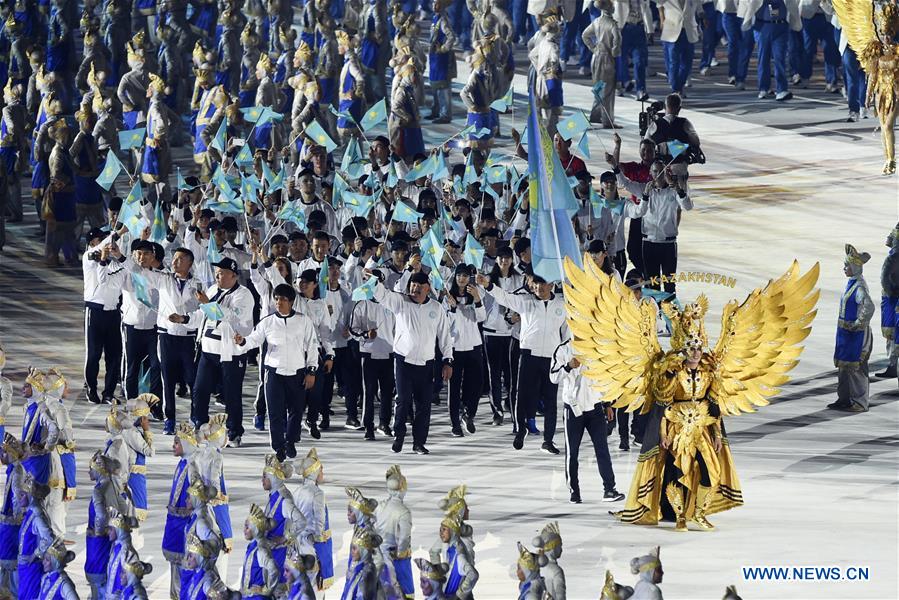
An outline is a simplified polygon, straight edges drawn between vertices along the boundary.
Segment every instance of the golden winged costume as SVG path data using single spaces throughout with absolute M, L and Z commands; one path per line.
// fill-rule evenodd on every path
M 897 113 L 897 96 L 899 85 L 899 47 L 895 40 L 899 27 L 899 8 L 894 1 L 874 3 L 870 0 L 833 0 L 833 7 L 837 14 L 840 24 L 848 39 L 848 44 L 856 54 L 860 64 L 867 76 L 866 106 L 875 106 L 880 123 L 885 163 L 882 174 L 893 174 L 896 170 L 894 129 Z
M 615 515 L 626 523 L 655 525 L 661 520 L 674 520 L 679 531 L 691 520 L 704 529 L 714 528 L 705 517 L 743 504 L 742 494 L 721 418 L 755 411 L 755 407 L 764 406 L 789 379 L 787 374 L 797 363 L 803 348 L 799 344 L 809 335 L 819 293 L 815 286 L 819 273 L 818 263 L 803 275 L 795 261 L 783 276 L 754 291 L 739 305 L 734 299 L 723 308 L 722 332 L 714 349 L 709 349 L 703 321 L 709 302 L 704 295 L 680 309 L 669 303 L 661 307 L 672 322 L 671 350 L 663 351 L 656 334 L 656 306 L 651 302 L 639 302 L 625 285 L 604 273 L 588 255 L 583 271 L 567 258 L 565 295 L 573 347 L 588 376 L 615 407 L 649 414 L 637 466 L 624 509 Z

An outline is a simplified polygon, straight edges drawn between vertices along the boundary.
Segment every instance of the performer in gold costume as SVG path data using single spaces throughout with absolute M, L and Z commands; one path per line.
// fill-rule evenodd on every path
M 649 414 L 638 464 L 624 509 L 614 515 L 626 523 L 656 525 L 661 520 L 675 521 L 677 531 L 686 531 L 688 520 L 705 530 L 714 529 L 707 516 L 743 504 L 742 494 L 721 417 L 740 414 L 768 404 L 768 399 L 789 379 L 786 375 L 796 364 L 816 312 L 818 265 L 801 275 L 796 261 L 783 276 L 752 292 L 741 305 L 733 300 L 723 308 L 722 333 L 714 349 L 710 351 L 703 321 L 709 305 L 704 294 L 681 309 L 665 303 L 663 309 L 672 322 L 671 350 L 662 351 L 656 333 L 655 305 L 636 301 L 627 286 L 607 275 L 587 254 L 583 271 L 567 258 L 565 296 L 574 350 L 587 372 L 613 406 Z
M 866 100 L 866 107 L 875 106 L 880 123 L 885 162 L 882 173 L 886 175 L 896 173 L 894 128 L 897 115 L 897 96 L 899 84 L 899 44 L 895 41 L 899 30 L 899 9 L 894 0 L 887 2 L 875 2 L 868 0 L 833 0 L 833 7 L 836 12 L 843 30 L 847 35 L 849 45 L 856 54 L 860 63 L 868 78 Z

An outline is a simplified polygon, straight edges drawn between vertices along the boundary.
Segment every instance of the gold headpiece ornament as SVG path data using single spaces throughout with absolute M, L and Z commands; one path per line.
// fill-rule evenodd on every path
M 875 19 L 877 30 L 883 37 L 890 39 L 894 38 L 899 28 L 899 12 L 893 3 L 884 3 L 880 4 L 875 4 Z
M 158 94 L 164 93 L 165 89 L 165 81 L 155 73 L 149 73 L 149 88 Z
M 444 563 L 434 563 L 422 558 L 416 558 L 414 560 L 420 571 L 421 577 L 430 581 L 440 583 L 445 582 L 447 578 L 448 565 Z
M 855 247 L 850 244 L 846 244 L 845 249 L 846 257 L 845 262 L 852 265 L 861 266 L 868 262 L 871 257 L 869 253 L 865 252 L 859 253 Z
M 302 463 L 303 469 L 302 473 L 304 478 L 309 476 L 310 474 L 314 473 L 322 468 L 322 464 L 319 459 L 316 448 L 311 448 Z
M 67 549 L 64 538 L 60 537 L 56 537 L 45 549 L 45 552 L 61 563 L 66 563 L 71 561 L 74 557 L 74 553 L 73 553 Z
M 689 348 L 705 348 L 709 345 L 704 326 L 704 317 L 708 310 L 708 298 L 702 294 L 697 297 L 695 302 L 687 304 L 680 309 L 671 303 L 663 303 L 661 307 L 664 313 L 672 321 L 671 349 L 676 351 Z
M 197 40 L 193 49 L 192 54 L 192 59 L 195 67 L 200 68 L 205 60 L 205 56 L 206 52 L 200 40 Z
M 465 499 L 466 488 L 465 484 L 460 484 L 449 491 L 445 497 L 438 502 L 438 507 L 445 512 L 446 516 L 458 516 L 459 520 L 463 519 L 467 507 L 467 503 Z
M 298 68 L 306 64 L 308 64 L 312 57 L 312 50 L 308 43 L 304 41 L 301 41 L 298 46 L 295 55 L 294 66 Z
M 345 488 L 345 492 L 349 500 L 348 502 L 349 506 L 357 510 L 363 514 L 369 516 L 373 515 L 377 507 L 378 503 L 376 500 L 365 497 L 358 488 L 352 487 Z
M 18 463 L 25 457 L 26 449 L 22 442 L 6 431 L 2 442 L 3 450 L 11 463 Z
M 256 66 L 257 68 L 262 70 L 266 73 L 271 74 L 274 70 L 274 65 L 272 62 L 271 58 L 268 54 L 263 52 L 260 56 Z
M 189 496 L 198 498 L 201 502 L 208 502 L 217 497 L 218 493 L 217 489 L 215 487 L 206 485 L 201 479 L 197 479 L 188 487 L 187 492 Z
M 246 46 L 251 43 L 255 41 L 256 35 L 255 29 L 252 21 L 249 21 L 243 30 L 240 37 L 240 41 L 243 46 Z
M 519 553 L 518 564 L 524 569 L 530 572 L 534 572 L 538 570 L 539 566 L 538 561 L 538 555 L 529 551 L 525 546 L 518 542 L 517 545 Z
M 135 398 L 130 409 L 131 416 L 137 418 L 151 415 L 150 414 L 153 406 L 160 402 L 159 397 L 151 393 L 142 393 Z
M 204 436 L 207 441 L 214 441 L 225 435 L 227 431 L 226 423 L 227 419 L 227 413 L 219 413 L 212 416 L 203 428 Z
M 351 47 L 351 37 L 347 31 L 340 29 L 335 32 L 335 36 L 337 40 L 338 44 L 347 47 Z
M 276 454 L 267 454 L 265 458 L 265 465 L 262 473 L 270 474 L 282 481 L 285 481 L 291 477 L 293 473 L 293 466 L 291 462 L 285 461 L 283 462 L 279 461 Z
M 34 390 L 40 393 L 48 393 L 63 388 L 66 384 L 66 380 L 57 367 L 52 367 L 45 372 L 42 372 L 36 369 L 32 369 L 25 381 L 30 384 Z M 59 119 L 50 126 L 52 131 L 68 127 L 67 126 L 64 119 Z
M 111 475 L 112 466 L 109 461 L 115 460 L 103 454 L 103 450 L 97 450 L 92 456 L 89 465 L 89 469 L 94 471 L 102 476 L 107 477 Z
M 138 522 L 135 517 L 121 513 L 117 513 L 110 521 L 110 526 L 127 531 L 131 531 L 138 526 Z
M 144 31 L 140 29 L 126 45 L 127 47 L 127 60 L 129 63 L 137 60 L 143 61 L 145 57 L 144 38 Z
M 108 432 L 112 433 L 116 433 L 122 430 L 123 426 L 120 409 L 113 405 L 106 417 L 106 427 Z
M 191 533 L 188 537 L 186 543 L 186 548 L 188 553 L 192 553 L 205 558 L 210 558 L 214 551 L 214 545 L 199 538 L 195 533 Z
M 6 29 L 11 32 L 14 33 L 18 32 L 21 28 L 21 24 L 16 20 L 15 13 L 11 11 L 11 12 L 5 23 Z
M 374 530 L 373 528 L 357 528 L 352 539 L 352 544 L 356 545 L 357 547 L 369 550 L 373 550 L 381 546 L 383 539 Z
M 254 503 L 250 507 L 247 520 L 254 526 L 259 533 L 263 535 L 272 529 L 274 524 L 272 520 L 265 514 L 264 510 Z
M 387 487 L 391 490 L 396 490 L 404 492 L 408 490 L 408 483 L 406 477 L 401 472 L 399 465 L 392 465 L 386 472 Z
M 151 563 L 140 561 L 136 553 L 130 556 L 130 560 L 125 560 L 124 569 L 128 572 L 134 574 L 137 579 L 139 580 L 153 571 L 153 567 Z
M 316 559 L 314 555 L 304 554 L 299 551 L 295 544 L 291 544 L 288 550 L 285 562 L 287 566 L 298 572 L 306 572 L 311 570 L 315 567 Z
M 458 535 L 460 533 L 463 522 L 461 514 L 448 514 L 441 520 L 441 525 L 446 527 Z
M 612 573 L 608 570 L 605 571 L 605 583 L 600 596 L 600 600 L 623 600 L 618 590 L 618 586 L 615 582 Z
M 192 424 L 188 422 L 183 422 L 178 424 L 175 435 L 183 444 L 186 443 L 198 448 L 199 442 L 197 438 L 196 431 Z

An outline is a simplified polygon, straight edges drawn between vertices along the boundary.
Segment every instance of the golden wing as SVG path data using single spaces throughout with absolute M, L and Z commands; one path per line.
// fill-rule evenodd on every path
M 840 24 L 848 39 L 849 46 L 855 51 L 865 71 L 869 73 L 874 66 L 873 61 L 882 54 L 882 45 L 877 36 L 877 32 L 875 27 L 873 2 L 866 0 L 833 0 L 833 7 L 838 16 Z
M 608 401 L 614 401 L 614 406 L 632 411 L 641 408 L 647 412 L 652 401 L 648 390 L 651 364 L 662 354 L 656 333 L 656 309 L 651 303 L 636 301 L 631 290 L 616 279 L 603 272 L 587 253 L 584 258 L 585 270 L 580 269 L 567 257 L 565 261 L 565 270 L 569 280 L 565 285 L 565 297 L 568 313 L 568 324 L 573 336 L 572 343 L 574 351 L 585 367 L 585 374 L 595 382 Z
M 768 399 L 779 392 L 779 387 L 789 381 L 787 373 L 797 365 L 803 346 L 799 345 L 811 332 L 810 325 L 816 314 L 815 306 L 821 292 L 815 288 L 820 268 L 817 262 L 806 274 L 800 275 L 798 263 L 794 261 L 790 268 L 783 276 L 752 292 L 741 305 L 731 300 L 723 310 L 721 335 L 712 354 L 716 362 L 709 394 L 718 404 L 723 415 L 736 415 L 742 412 L 755 412 L 755 407 L 768 405 Z

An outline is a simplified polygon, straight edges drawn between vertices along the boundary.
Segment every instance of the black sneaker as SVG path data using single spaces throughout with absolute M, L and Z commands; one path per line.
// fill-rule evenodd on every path
M 402 450 L 403 444 L 403 440 L 397 439 L 393 442 L 392 447 L 392 449 L 394 453 L 400 453 Z
M 873 375 L 878 378 L 897 378 L 897 368 L 895 365 L 889 367 L 883 371 L 875 374 Z
M 550 454 L 557 455 L 561 453 L 555 446 L 552 442 L 544 442 L 541 447 L 542 450 Z
M 364 439 L 367 441 L 375 441 L 376 437 L 375 436 L 374 430 L 367 430 L 365 434 Z
M 457 428 L 452 428 L 452 435 L 455 437 L 464 437 L 463 431 L 462 431 L 461 427 L 455 427 Z
M 152 421 L 161 422 L 165 420 L 163 411 L 161 405 L 158 403 L 152 407 L 150 416 Z
M 429 450 L 423 445 L 416 444 L 414 445 L 413 446 L 413 451 L 415 454 L 422 455 L 427 455 L 429 454 Z
M 115 404 L 115 398 L 112 396 L 103 396 L 100 403 L 110 405 Z
M 572 492 L 570 498 L 570 502 L 574 504 L 578 504 L 582 503 L 582 500 L 579 492 Z
M 297 454 L 296 443 L 288 442 L 285 447 L 285 452 L 287 457 L 293 459 L 291 458 L 296 458 Z
M 846 402 L 837 401 L 830 404 L 828 404 L 826 408 L 836 410 L 844 410 L 848 408 L 850 404 Z
M 361 425 L 358 419 L 347 419 L 344 428 L 352 430 L 361 430 Z
M 467 431 L 471 434 L 474 434 L 476 431 L 476 429 L 473 417 L 466 417 L 465 419 L 465 423 Z
M 283 462 L 286 458 L 286 452 L 283 448 L 276 451 L 276 458 L 279 462 Z
M 382 425 L 378 426 L 377 431 L 387 437 L 393 437 L 393 433 L 389 425 Z
M 603 502 L 615 502 L 620 501 L 625 499 L 625 495 L 613 488 L 605 491 L 603 497 Z
M 498 413 L 493 416 L 492 425 L 495 426 L 499 426 L 503 425 L 504 419 L 503 415 Z
M 256 415 L 254 418 L 254 428 L 258 431 L 265 431 L 265 417 L 261 415 Z
M 226 447 L 233 448 L 239 448 L 241 444 L 241 440 L 242 441 L 240 436 L 236 436 L 236 437 L 229 439 L 227 443 L 226 442 Z
M 630 447 L 628 441 L 625 439 L 621 440 L 621 441 L 619 445 L 619 449 L 625 451 L 629 451 Z
M 325 414 L 322 418 L 319 424 L 319 429 L 323 431 L 327 431 L 329 429 L 330 425 L 330 419 L 329 415 Z
M 174 435 L 175 431 L 175 421 L 173 420 L 166 419 L 164 425 L 163 434 L 169 436 Z
M 184 384 L 179 384 L 176 391 L 176 396 L 183 398 L 189 398 L 190 394 L 186 385 Z
M 216 404 L 224 407 L 226 405 L 222 394 L 214 394 L 213 396 Z
M 317 440 L 321 438 L 321 434 L 318 426 L 314 423 L 309 422 L 309 431 L 312 438 Z
M 521 433 L 516 433 L 512 444 L 514 449 L 519 450 L 523 448 L 524 439 L 524 435 Z
M 87 399 L 90 403 L 95 404 L 100 404 L 103 402 L 99 395 L 96 391 L 87 391 Z

